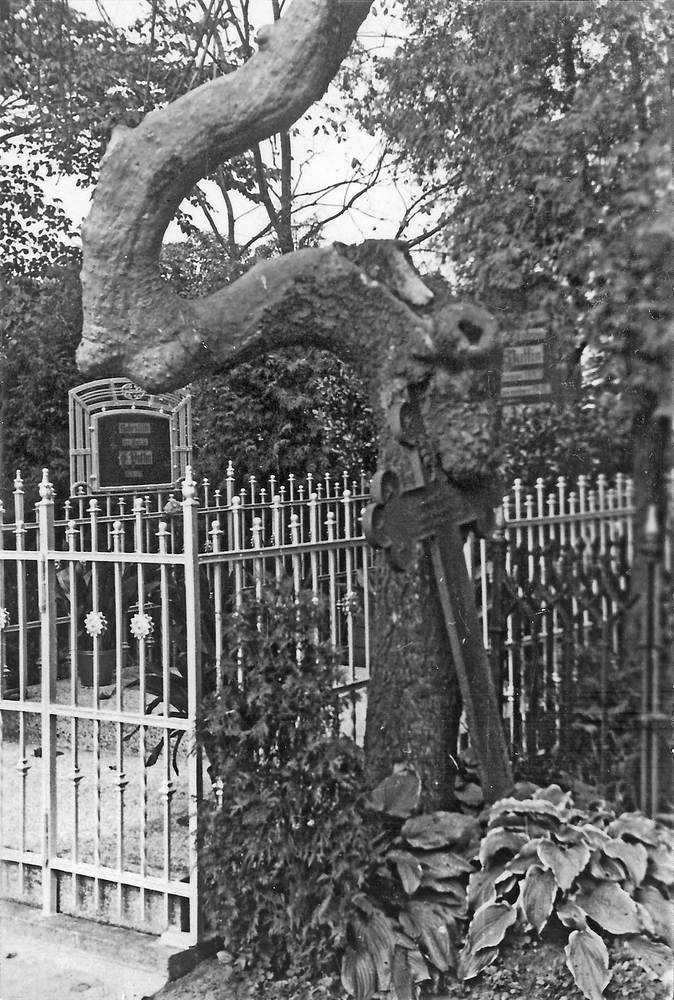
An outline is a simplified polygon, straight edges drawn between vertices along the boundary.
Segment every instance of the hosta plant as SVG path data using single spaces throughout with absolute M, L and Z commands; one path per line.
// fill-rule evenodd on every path
M 674 896 L 673 832 L 639 813 L 626 813 L 617 817 L 604 803 L 591 813 L 575 807 L 570 793 L 553 784 L 525 799 L 509 798 L 497 802 L 490 811 L 487 832 L 479 847 L 479 869 L 469 878 L 468 903 L 472 915 L 458 962 L 458 974 L 464 981 L 477 975 L 497 958 L 499 947 L 511 925 L 522 922 L 538 935 L 555 922 L 569 933 L 565 950 L 567 964 L 580 991 L 590 1000 L 599 1000 L 611 977 L 606 940 L 618 939 L 654 980 L 671 981 L 673 962 L 672 900 Z
M 480 827 L 476 818 L 458 813 L 443 812 L 414 816 L 420 798 L 420 781 L 415 771 L 403 770 L 384 780 L 371 795 L 369 806 L 382 814 L 384 828 L 378 842 L 378 862 L 365 882 L 364 891 L 356 897 L 347 930 L 347 946 L 342 962 L 342 982 L 346 990 L 358 1000 L 369 1000 L 376 992 L 393 1000 L 415 1000 L 418 983 L 437 979 L 440 974 L 457 968 L 463 928 L 468 915 L 467 898 L 468 881 L 475 868 L 468 859 L 478 847 Z
M 355 902 L 347 933 L 348 946 L 342 961 L 342 985 L 358 1000 L 368 1000 L 376 994 L 389 1000 L 416 1000 L 420 985 L 436 985 L 444 972 L 468 982 L 495 961 L 510 928 L 525 929 L 537 936 L 549 930 L 566 935 L 566 962 L 579 989 L 588 1000 L 599 1000 L 610 978 L 607 942 L 621 940 L 625 950 L 642 965 L 651 978 L 671 982 L 673 958 L 672 901 L 674 897 L 673 832 L 637 812 L 617 816 L 604 802 L 586 811 L 575 806 L 571 794 L 554 785 L 542 790 L 532 785 L 520 786 L 516 797 L 501 800 L 490 809 L 486 833 L 479 839 L 479 824 L 474 818 L 453 812 L 414 816 L 419 800 L 418 776 L 408 771 L 393 775 L 375 790 L 369 804 L 382 814 L 386 828 L 379 838 L 379 862 Z

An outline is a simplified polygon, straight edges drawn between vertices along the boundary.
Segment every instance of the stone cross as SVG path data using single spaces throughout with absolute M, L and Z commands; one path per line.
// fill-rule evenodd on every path
M 403 572 L 412 561 L 418 544 L 425 543 L 430 558 L 468 723 L 470 737 L 478 758 L 485 802 L 494 802 L 493 790 L 507 788 L 512 782 L 508 751 L 474 597 L 473 584 L 468 575 L 463 552 L 462 524 L 484 524 L 491 514 L 486 488 L 462 489 L 452 484 L 443 470 L 430 464 L 419 409 L 413 402 L 404 402 L 391 412 L 390 417 L 395 436 L 407 450 L 411 462 L 414 486 L 402 491 L 397 474 L 389 470 L 379 471 L 371 483 L 372 502 L 363 513 L 363 525 L 366 536 L 372 545 L 385 551 L 393 568 Z

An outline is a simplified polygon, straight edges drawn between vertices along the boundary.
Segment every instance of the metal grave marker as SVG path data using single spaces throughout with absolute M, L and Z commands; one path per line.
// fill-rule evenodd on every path
M 127 379 L 113 378 L 88 383 L 70 390 L 70 460 L 72 493 L 82 488 L 88 492 L 124 491 L 176 485 L 191 462 L 191 429 L 190 396 L 185 390 L 171 393 L 148 394 Z

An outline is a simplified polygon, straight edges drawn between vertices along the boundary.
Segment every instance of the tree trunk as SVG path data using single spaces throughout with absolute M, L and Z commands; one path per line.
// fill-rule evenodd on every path
M 431 449 L 430 464 L 443 470 L 457 485 L 494 475 L 496 407 L 494 375 L 500 364 L 500 342 L 491 316 L 469 304 L 451 303 L 433 308 L 433 295 L 414 270 L 401 244 L 385 241 L 301 251 L 261 262 L 239 280 L 209 297 L 187 301 L 172 293 L 160 276 L 158 258 L 164 230 L 193 184 L 224 160 L 289 127 L 326 89 L 371 5 L 363 0 L 295 0 L 286 16 L 258 33 L 259 52 L 237 71 L 193 91 L 166 108 L 150 113 L 136 129 L 115 132 L 102 164 L 91 213 L 83 228 L 83 336 L 77 363 L 88 376 L 125 375 L 152 391 L 184 385 L 200 373 L 213 372 L 288 344 L 306 343 L 329 350 L 356 367 L 368 386 L 373 406 L 380 414 L 382 457 L 399 471 L 403 488 L 410 476 L 400 446 L 394 443 L 388 420 L 391 401 L 412 386 L 417 391 Z M 424 544 L 420 544 L 409 576 L 395 578 L 384 571 L 377 615 L 368 750 L 378 776 L 388 772 L 395 753 L 419 767 L 426 784 L 426 806 L 435 808 L 451 804 L 451 763 L 460 711 L 456 679 Z M 494 798 L 509 791 L 508 775 L 488 793 Z

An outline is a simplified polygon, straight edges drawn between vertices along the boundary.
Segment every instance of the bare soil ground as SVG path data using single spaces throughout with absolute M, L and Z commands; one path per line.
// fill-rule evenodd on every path
M 566 966 L 562 945 L 554 943 L 530 943 L 524 938 L 507 944 L 497 962 L 475 979 L 463 984 L 455 980 L 443 983 L 434 1000 L 584 1000 Z M 337 1000 L 347 995 L 337 981 L 330 989 L 324 986 L 285 992 L 280 984 L 267 985 L 258 982 L 234 981 L 228 978 L 226 969 L 216 958 L 204 962 L 182 979 L 169 984 L 153 996 L 153 1000 L 259 1000 L 283 998 L 289 1000 Z M 604 993 L 605 1000 L 672 1000 L 672 989 L 660 983 L 651 981 L 644 970 L 618 947 L 610 949 L 612 978 Z M 428 991 L 422 996 L 430 998 Z

